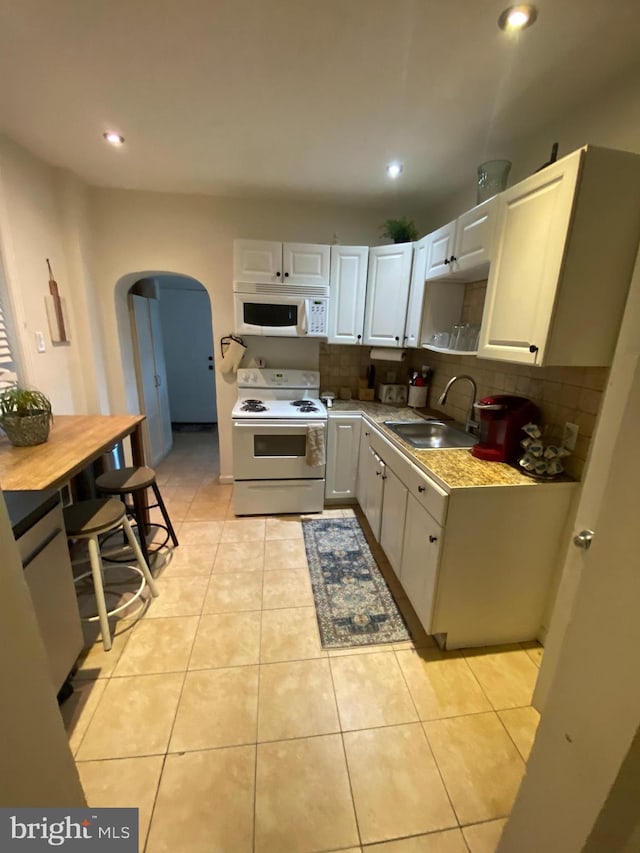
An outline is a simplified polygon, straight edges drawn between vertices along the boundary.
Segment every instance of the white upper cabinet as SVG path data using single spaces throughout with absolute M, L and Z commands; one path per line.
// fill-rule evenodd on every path
M 473 277 L 482 277 L 482 273 L 488 270 L 491 257 L 497 215 L 498 197 L 495 196 L 461 215 L 457 221 L 453 265 L 454 274 L 473 272 Z
M 429 280 L 449 276 L 452 271 L 450 259 L 453 255 L 455 236 L 456 222 L 453 221 L 431 233 L 428 237 L 428 247 L 425 274 L 425 279 Z
M 498 196 L 499 203 L 495 250 L 489 277 L 478 353 L 479 357 L 536 365 L 601 366 L 610 364 L 626 299 L 640 231 L 640 156 L 587 146 L 526 179 Z
M 481 277 L 487 271 L 491 257 L 496 217 L 498 196 L 496 196 L 471 209 L 453 221 L 431 233 L 428 237 L 429 241 L 425 274 L 425 279 L 430 280 L 448 278 L 452 280 L 470 280 Z
M 330 246 L 325 245 L 246 240 L 234 240 L 234 280 L 248 282 L 271 283 L 287 282 L 293 284 L 304 284 L 329 285 L 330 261 Z
M 364 343 L 368 345 L 395 347 L 403 346 L 404 333 L 410 282 L 413 248 L 413 243 L 403 243 L 370 248 L 366 294 L 364 333 Z
M 248 282 L 276 282 L 282 280 L 282 242 L 244 240 L 234 240 L 234 280 Z
M 331 263 L 330 286 L 328 342 L 339 344 L 360 344 L 363 338 L 365 299 L 369 248 L 364 246 L 345 246 L 333 245 L 331 249 Z
M 425 273 L 429 240 L 427 235 L 414 244 L 413 259 L 410 288 L 407 307 L 403 346 L 420 347 L 420 340 L 423 304 L 425 287 Z

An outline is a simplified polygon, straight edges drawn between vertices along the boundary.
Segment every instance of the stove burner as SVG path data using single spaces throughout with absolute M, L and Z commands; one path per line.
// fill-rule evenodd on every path
M 294 401 L 290 404 L 296 407 L 301 407 L 306 406 L 313 405 L 312 400 L 302 399 L 300 400 Z
M 310 403 L 308 405 L 300 406 L 298 409 L 299 412 L 304 413 L 308 413 L 317 412 L 318 408 L 314 405 Z
M 251 412 L 261 412 L 267 410 L 267 406 L 260 400 L 248 399 L 244 400 L 241 408 L 242 411 Z

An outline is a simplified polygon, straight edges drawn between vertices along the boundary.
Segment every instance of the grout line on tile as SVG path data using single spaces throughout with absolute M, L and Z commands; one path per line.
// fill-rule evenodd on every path
M 460 818 L 454 804 L 438 762 L 436 755 L 431 746 L 425 727 L 425 723 L 421 721 L 419 724 L 420 726 L 428 748 L 441 781 L 445 792 L 458 826 L 459 828 L 461 825 Z
M 513 744 L 519 757 L 520 757 L 524 764 L 526 770 L 527 761 L 522 754 L 518 746 L 505 723 L 497 710 L 496 714 L 502 726 L 506 732 L 510 740 Z M 500 709 L 503 710 L 513 710 L 511 709 Z M 529 706 L 522 706 L 525 707 L 531 707 Z

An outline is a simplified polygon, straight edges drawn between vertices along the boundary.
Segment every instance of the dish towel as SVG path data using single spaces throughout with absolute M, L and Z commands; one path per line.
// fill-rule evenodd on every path
M 220 368 L 222 373 L 237 372 L 239 366 L 246 349 L 247 348 L 237 341 L 231 340 L 226 349 L 222 359 Z
M 307 429 L 306 460 L 307 465 L 314 467 L 320 466 L 325 464 L 325 428 L 324 424 L 308 424 Z

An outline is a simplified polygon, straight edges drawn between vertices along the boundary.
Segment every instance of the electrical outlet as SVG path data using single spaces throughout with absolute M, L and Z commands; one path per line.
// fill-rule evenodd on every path
M 574 451 L 579 431 L 578 425 L 567 422 L 564 426 L 562 444 L 567 450 Z
M 46 347 L 45 346 L 45 341 L 43 333 L 37 330 L 35 333 L 37 352 L 41 353 L 45 352 Z

